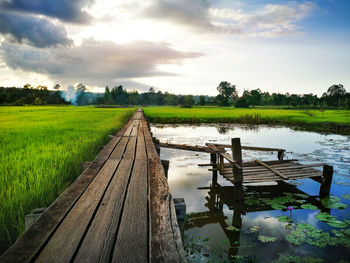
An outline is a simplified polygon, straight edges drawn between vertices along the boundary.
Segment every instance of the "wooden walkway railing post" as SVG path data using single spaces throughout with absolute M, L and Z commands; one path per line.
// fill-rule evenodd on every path
M 240 140 L 240 138 L 233 138 L 231 139 L 232 151 L 232 156 L 237 165 L 233 165 L 232 168 L 235 185 L 236 186 L 241 186 L 243 182 L 242 160 L 242 150 Z
M 217 183 L 217 174 L 218 176 L 217 167 L 217 154 L 215 153 L 211 153 L 210 156 L 212 166 L 213 170 L 212 185 L 214 188 Z
M 324 165 L 323 168 L 322 180 L 320 188 L 319 196 L 322 198 L 323 197 L 329 196 L 330 192 L 333 175 L 333 167 L 328 165 Z

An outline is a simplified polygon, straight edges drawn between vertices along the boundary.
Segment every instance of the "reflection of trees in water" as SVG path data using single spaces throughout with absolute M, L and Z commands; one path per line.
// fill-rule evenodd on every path
M 229 131 L 233 131 L 237 128 L 247 131 L 259 131 L 260 126 L 259 125 L 235 124 L 218 124 L 220 125 L 215 125 L 217 130 L 219 133 L 220 134 L 225 134 Z

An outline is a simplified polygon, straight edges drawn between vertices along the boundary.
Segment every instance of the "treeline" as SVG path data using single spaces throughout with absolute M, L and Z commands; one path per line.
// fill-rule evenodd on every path
M 64 104 L 71 105 L 69 104 L 80 105 L 92 105 L 103 101 L 103 94 L 97 93 L 87 92 L 85 85 L 79 84 L 76 88 L 70 87 L 66 90 L 57 90 L 60 88 L 59 84 L 55 85 L 54 90 L 49 90 L 46 86 L 42 86 L 34 87 L 28 84 L 22 88 L 10 87 L 0 87 L 0 104 L 5 105 L 10 105 L 21 106 L 26 104 L 35 105 L 53 105 Z
M 188 95 L 177 95 L 171 94 L 167 92 L 164 93 L 160 91 L 156 92 L 152 86 L 148 92 L 139 93 L 136 91 L 126 91 L 121 85 L 110 90 L 107 86 L 105 89 L 103 104 L 108 105 L 173 105 L 177 105 L 185 107 L 190 107 L 200 102 L 200 98 L 198 96 Z M 205 101 L 209 102 L 209 96 L 203 96 Z M 212 104 L 215 105 L 215 100 L 216 99 L 212 98 Z
M 350 109 L 350 93 L 346 91 L 341 84 L 331 86 L 327 90 L 321 97 L 311 94 L 284 94 L 263 92 L 259 89 L 249 91 L 245 90 L 239 97 L 235 86 L 228 82 L 221 82 L 217 88 L 219 94 L 215 97 L 207 96 L 177 95 L 166 92 L 156 91 L 152 87 L 146 92 L 140 93 L 137 91 L 127 91 L 120 85 L 113 88 L 106 87 L 104 93 L 96 93 L 88 92 L 86 88 L 83 84 L 79 84 L 75 87 L 70 86 L 67 90 L 61 90 L 59 84 L 55 85 L 54 90 L 50 90 L 45 86 L 39 86 L 35 88 L 28 84 L 21 88 L 10 88 L 0 87 L 0 104 L 5 105 L 18 105 L 31 104 L 36 105 L 59 104 L 88 105 L 103 105 L 107 106 L 116 105 L 124 106 L 131 105 L 168 105 L 186 107 L 191 107 L 195 105 L 208 106 L 227 106 L 244 107 L 267 106 L 301 107 L 318 108 L 337 108 Z

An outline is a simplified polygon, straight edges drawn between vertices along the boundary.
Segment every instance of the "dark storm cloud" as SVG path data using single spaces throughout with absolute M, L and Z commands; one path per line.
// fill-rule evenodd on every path
M 184 52 L 176 50 L 166 44 L 141 41 L 121 45 L 110 42 L 97 42 L 93 40 L 86 40 L 80 46 L 49 48 L 51 49 L 41 49 L 35 48 L 25 45 L 10 44 L 5 42 L 1 46 L 0 52 L 2 59 L 10 68 L 46 74 L 55 79 L 60 79 L 72 81 L 82 81 L 89 85 L 103 85 L 120 78 L 124 79 L 157 76 L 168 76 L 173 74 L 159 70 L 158 66 L 164 64 L 181 63 L 184 59 L 195 58 L 203 55 L 201 53 L 193 52 Z
M 0 0 L 0 9 L 7 11 L 16 11 L 26 13 L 39 14 L 51 17 L 57 18 L 63 21 L 77 23 L 87 23 L 91 18 L 88 13 L 82 10 L 86 6 L 92 3 L 94 0 Z
M 14 41 L 21 43 L 26 43 L 38 47 L 47 47 L 59 45 L 68 45 L 73 42 L 67 37 L 67 33 L 65 29 L 62 25 L 56 25 L 47 20 L 47 19 L 17 14 L 13 14 L 0 12 L 0 34 L 4 35 L 7 39 L 13 42 Z

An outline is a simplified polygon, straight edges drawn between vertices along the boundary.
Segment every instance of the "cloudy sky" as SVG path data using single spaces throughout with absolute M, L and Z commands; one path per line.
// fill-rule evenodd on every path
M 219 82 L 225 80 L 237 85 L 239 91 L 255 89 L 272 92 L 313 93 L 320 95 L 331 85 L 341 83 L 350 91 L 350 0 L 314 0 L 310 1 L 260 0 L 74 0 L 0 0 L 0 86 L 47 85 L 50 89 L 57 83 L 66 86 L 82 82 L 91 90 L 102 91 L 107 84 L 111 87 L 121 84 L 127 89 L 146 90 L 151 86 L 159 90 L 179 94 L 202 94 L 215 95 Z

